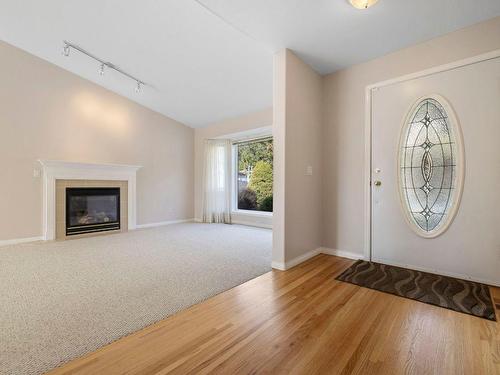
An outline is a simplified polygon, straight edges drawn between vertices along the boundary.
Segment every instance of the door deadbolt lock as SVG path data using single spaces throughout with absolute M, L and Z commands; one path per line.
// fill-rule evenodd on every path
M 377 186 L 381 186 L 382 184 L 382 182 L 378 180 L 374 182 L 374 185 Z

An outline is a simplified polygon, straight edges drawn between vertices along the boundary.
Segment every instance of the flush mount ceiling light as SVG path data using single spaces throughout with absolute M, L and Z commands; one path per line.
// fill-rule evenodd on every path
M 366 9 L 375 4 L 379 1 L 377 0 L 349 0 L 350 4 L 354 7 L 358 9 Z
M 63 41 L 64 44 L 62 54 L 67 57 L 70 55 L 70 50 L 73 49 L 91 58 L 99 63 L 99 69 L 98 71 L 99 75 L 103 76 L 105 72 L 105 69 L 111 69 L 135 81 L 134 91 L 137 93 L 142 93 L 143 87 L 147 85 L 141 80 L 133 76 L 122 70 L 117 66 L 111 62 L 107 62 L 99 58 L 92 54 L 75 44 L 71 43 L 67 41 Z

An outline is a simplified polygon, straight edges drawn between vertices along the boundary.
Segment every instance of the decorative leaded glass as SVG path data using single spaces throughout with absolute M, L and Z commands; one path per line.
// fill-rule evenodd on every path
M 454 204 L 458 204 L 455 199 L 457 180 L 457 143 L 454 125 L 442 105 L 436 100 L 432 98 L 426 98 L 419 102 L 407 119 L 400 148 L 400 183 L 403 205 L 410 219 L 424 235 L 429 235 L 447 225 L 449 213 Z

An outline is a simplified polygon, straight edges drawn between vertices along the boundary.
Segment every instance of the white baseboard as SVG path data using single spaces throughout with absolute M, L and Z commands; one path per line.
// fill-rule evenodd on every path
M 272 261 L 272 263 L 271 265 L 273 269 L 282 270 L 280 271 L 285 271 L 286 269 L 286 265 L 284 263 L 280 262 L 278 262 Z
M 192 222 L 196 221 L 196 219 L 183 219 L 181 220 L 175 220 L 167 221 L 152 223 L 142 224 L 138 224 L 136 225 L 136 229 L 140 229 L 156 227 L 169 225 L 181 223 Z
M 294 267 L 298 265 L 319 254 L 320 252 L 320 248 L 309 251 L 302 255 L 292 259 L 284 263 L 278 262 L 272 262 L 272 268 L 273 268 L 284 271 Z
M 16 244 L 26 243 L 38 241 L 42 241 L 43 240 L 43 236 L 39 236 L 35 237 L 23 238 L 16 239 L 4 240 L 0 240 L 0 247 L 3 246 L 11 245 Z
M 364 254 L 357 253 L 346 251 L 328 248 L 324 247 L 320 248 L 320 253 L 351 259 L 355 260 L 364 259 Z
M 285 263 L 286 269 L 289 269 L 299 264 L 304 262 L 317 255 L 320 253 L 320 249 L 318 248 L 319 249 L 315 249 L 308 252 Z
M 249 226 L 262 228 L 271 229 L 272 229 L 272 224 L 265 224 L 254 222 L 241 220 L 235 219 L 237 220 L 232 219 L 232 224 Z M 198 218 L 194 218 L 193 221 L 196 222 L 201 223 L 203 222 L 202 219 Z
M 272 268 L 284 271 L 296 266 L 319 254 L 335 255 L 336 256 L 355 260 L 364 259 L 364 255 L 362 254 L 345 251 L 327 248 L 321 247 L 310 251 L 300 256 L 288 261 L 284 263 L 280 262 L 272 262 Z
M 0 240 L 0 247 L 3 246 L 25 243 L 40 241 L 44 241 L 44 236 L 38 236 L 34 237 L 23 238 L 4 240 Z M 182 220 L 177 220 L 160 222 L 154 223 L 142 224 L 136 225 L 135 229 L 139 229 L 155 227 L 174 224 L 181 223 L 196 221 L 193 219 L 184 219 Z

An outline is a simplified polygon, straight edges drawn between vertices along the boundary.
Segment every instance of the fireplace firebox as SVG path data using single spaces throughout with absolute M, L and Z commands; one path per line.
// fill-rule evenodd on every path
M 66 236 L 88 233 L 92 233 L 104 231 L 120 230 L 120 188 L 95 188 L 66 188 Z

